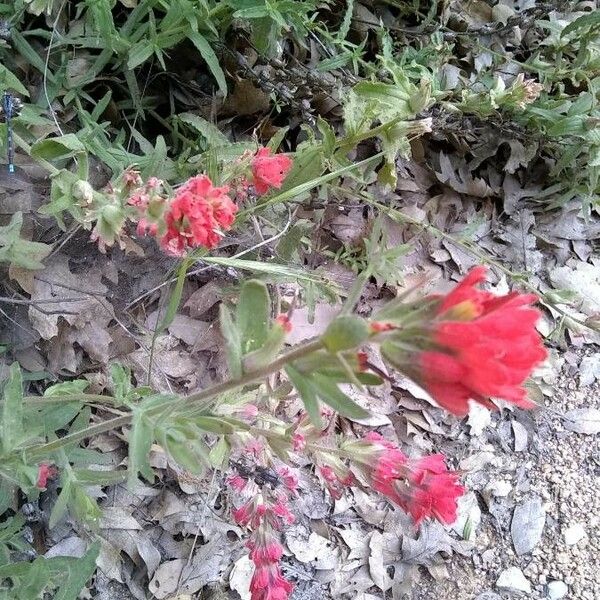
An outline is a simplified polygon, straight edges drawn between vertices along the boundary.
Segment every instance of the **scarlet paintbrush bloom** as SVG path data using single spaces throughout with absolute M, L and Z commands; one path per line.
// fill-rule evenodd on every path
M 287 174 L 292 166 L 292 162 L 290 158 L 285 155 L 281 154 L 272 155 L 270 148 L 260 148 L 253 159 L 251 164 L 254 185 L 255 189 L 258 194 L 264 194 L 272 188 L 280 188 Z
M 294 586 L 282 576 L 280 567 L 277 563 L 273 563 L 262 566 L 257 566 L 250 583 L 251 600 L 286 600 L 290 595 Z
M 457 499 L 464 494 L 465 490 L 458 482 L 458 473 L 447 470 L 444 455 L 434 455 L 417 459 L 410 459 L 394 444 L 386 440 L 379 434 L 371 432 L 360 442 L 351 445 L 353 458 L 369 479 L 374 489 L 384 495 L 412 516 L 417 526 L 424 518 L 431 517 L 448 524 L 456 521 Z
M 472 399 L 487 407 L 494 408 L 488 397 L 502 398 L 526 409 L 535 405 L 527 399 L 523 384 L 536 366 L 546 358 L 547 353 L 535 328 L 540 312 L 531 306 L 537 299 L 536 295 L 514 292 L 500 297 L 478 289 L 477 285 L 486 279 L 486 267 L 477 267 L 471 271 L 460 284 L 440 301 L 430 335 L 434 347 L 420 353 L 418 357 L 419 372 L 417 379 L 440 405 L 456 415 L 463 416 L 468 413 L 468 400 Z
M 183 255 L 188 249 L 198 247 L 215 248 L 222 236 L 222 231 L 228 229 L 233 223 L 237 207 L 227 194 L 228 187 L 213 187 L 211 180 L 207 176 L 203 175 L 192 178 L 177 191 L 165 214 L 166 233 L 160 240 L 161 247 L 170 254 L 178 256 Z

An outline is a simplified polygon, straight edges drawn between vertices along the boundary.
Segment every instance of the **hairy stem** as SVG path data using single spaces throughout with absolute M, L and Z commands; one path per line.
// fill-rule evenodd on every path
M 237 379 L 231 379 L 175 401 L 170 409 L 175 412 L 178 408 L 184 408 L 208 406 L 216 396 L 236 389 L 280 371 L 285 365 L 322 348 L 323 344 L 319 338 L 291 349 L 270 364 L 246 373 Z M 82 441 L 93 436 L 131 424 L 133 414 L 126 414 L 83 429 L 51 442 L 27 448 L 24 452 L 26 460 L 32 462 L 67 445 Z M 148 416 L 156 415 L 164 411 L 165 407 L 161 406 L 147 411 Z

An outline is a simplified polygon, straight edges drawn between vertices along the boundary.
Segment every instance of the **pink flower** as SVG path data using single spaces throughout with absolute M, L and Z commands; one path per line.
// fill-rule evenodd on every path
M 280 499 L 272 506 L 272 511 L 274 515 L 278 518 L 280 522 L 277 528 L 280 529 L 282 525 L 287 524 L 289 525 L 294 523 L 296 519 L 293 513 L 289 509 L 286 502 Z
M 226 479 L 226 483 L 236 491 L 241 492 L 245 488 L 247 484 L 247 480 L 242 477 L 238 474 L 231 474 Z
M 142 179 L 139 171 L 132 169 L 128 169 L 123 172 L 122 178 L 125 185 L 131 187 L 136 186 L 140 186 L 142 183 Z
M 207 176 L 203 175 L 192 178 L 178 190 L 165 215 L 166 233 L 160 240 L 161 247 L 169 254 L 180 256 L 184 254 L 188 249 L 198 247 L 215 248 L 222 236 L 221 231 L 230 228 L 234 220 L 237 207 L 227 194 L 228 187 L 213 187 L 211 180 Z
M 292 166 L 292 162 L 290 158 L 282 154 L 272 155 L 270 148 L 260 148 L 252 161 L 252 170 L 254 186 L 258 194 L 264 194 L 272 188 L 280 188 L 287 174 Z
M 279 542 L 274 537 L 269 535 L 266 540 L 264 536 L 257 536 L 257 542 L 249 541 L 247 545 L 250 550 L 250 559 L 254 562 L 256 567 L 279 562 L 283 554 L 283 548 Z
M 342 497 L 344 488 L 350 486 L 354 483 L 354 478 L 348 469 L 342 467 L 342 472 L 338 464 L 335 469 L 329 465 L 319 466 L 319 472 L 323 479 L 332 498 L 338 500 Z
M 248 454 L 250 454 L 256 458 L 260 456 L 264 449 L 264 445 L 262 441 L 255 439 L 253 439 L 244 446 L 243 451 Z
M 49 465 L 45 463 L 41 463 L 38 467 L 38 474 L 36 486 L 41 489 L 46 489 L 48 480 L 56 476 L 58 472 L 55 466 Z
M 136 229 L 136 231 L 139 236 L 143 236 L 148 233 L 152 236 L 156 236 L 158 229 L 158 224 L 150 222 L 144 218 L 139 220 Z
M 251 600 L 286 600 L 292 592 L 293 585 L 282 576 L 280 567 L 277 563 L 268 565 L 257 566 L 250 583 Z
M 306 440 L 304 435 L 299 433 L 295 433 L 292 437 L 292 447 L 295 452 L 300 452 L 306 448 Z
M 249 403 L 243 406 L 241 412 L 244 418 L 248 420 L 253 420 L 257 418 L 259 412 L 258 407 L 254 404 Z
M 291 491 L 295 492 L 297 489 L 299 481 L 299 477 L 297 473 L 286 466 L 282 466 L 277 471 L 278 475 L 282 478 L 285 486 Z
M 386 440 L 377 433 L 372 432 L 365 436 L 365 441 L 354 444 L 354 460 L 358 462 L 369 479 L 374 489 L 387 497 L 411 515 L 418 525 L 425 517 L 433 517 L 444 523 L 450 524 L 456 520 L 457 500 L 466 491 L 458 482 L 459 474 L 447 469 L 444 456 L 439 454 L 417 459 L 410 459 L 394 444 Z

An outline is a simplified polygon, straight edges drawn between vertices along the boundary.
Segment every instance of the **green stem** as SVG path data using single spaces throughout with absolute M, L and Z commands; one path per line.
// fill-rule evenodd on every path
M 29 406 L 43 406 L 51 404 L 77 402 L 87 404 L 116 404 L 117 402 L 113 397 L 93 394 L 70 394 L 72 395 L 40 396 L 25 396 L 22 401 Z
M 23 150 L 30 156 L 31 156 L 32 147 L 24 140 L 17 134 L 13 132 L 13 137 L 15 144 Z M 44 159 L 35 156 L 35 160 L 42 166 L 52 175 L 56 175 L 61 171 L 49 162 Z
M 280 371 L 287 364 L 297 359 L 321 349 L 323 345 L 320 338 L 298 346 L 285 353 L 272 363 L 249 372 L 236 379 L 229 380 L 183 398 L 174 402 L 171 409 L 208 406 L 214 397 L 241 387 Z M 26 462 L 32 462 L 67 445 L 82 441 L 93 436 L 131 424 L 133 414 L 128 414 L 105 421 L 73 433 L 48 443 L 30 447 L 24 451 Z M 164 405 L 147 411 L 148 416 L 159 415 L 164 409 Z

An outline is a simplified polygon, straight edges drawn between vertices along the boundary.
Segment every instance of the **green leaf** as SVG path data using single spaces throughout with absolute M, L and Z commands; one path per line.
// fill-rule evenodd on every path
M 64 578 L 66 570 L 66 580 L 60 587 L 57 593 L 54 597 L 54 600 L 77 600 L 82 589 L 95 572 L 97 559 L 100 551 L 100 542 L 95 542 L 88 550 L 84 556 L 78 559 L 66 559 L 60 556 L 60 561 L 58 565 L 52 564 L 51 568 L 56 571 L 60 579 Z M 62 566 L 66 563 L 66 568 Z M 56 559 L 49 559 L 51 561 Z
M 600 26 L 600 10 L 595 10 L 577 18 L 565 27 L 562 31 L 560 35 L 562 37 L 566 36 L 581 29 Z
M 229 146 L 231 142 L 229 140 L 219 129 L 218 127 L 207 120 L 199 116 L 192 113 L 184 113 L 178 116 L 179 119 L 192 127 L 204 137 L 210 147 Z
M 185 258 L 182 262 L 179 268 L 175 287 L 170 297 L 166 312 L 160 324 L 155 331 L 155 335 L 165 330 L 172 323 L 180 304 L 186 277 L 187 271 L 192 261 L 190 258 Z
M 54 160 L 70 158 L 78 154 L 86 151 L 86 147 L 78 137 L 74 134 L 67 134 L 59 137 L 45 139 L 32 145 L 31 154 L 34 157 L 50 161 Z
M 298 392 L 304 404 L 306 410 L 312 422 L 318 429 L 322 429 L 323 423 L 321 418 L 320 409 L 317 392 L 309 379 L 298 371 L 291 365 L 286 365 L 285 370 L 286 374 L 292 384 Z
M 271 326 L 266 339 L 261 348 L 247 354 L 243 357 L 243 366 L 245 372 L 252 371 L 265 366 L 272 362 L 282 350 L 285 343 L 286 335 L 285 329 L 280 324 L 275 324 Z
M 3 394 L 2 419 L 2 446 L 5 453 L 12 451 L 19 443 L 23 435 L 23 399 L 21 371 L 18 363 L 15 362 L 11 365 L 8 379 L 4 385 Z
M 226 463 L 230 454 L 231 448 L 229 443 L 225 437 L 220 437 L 216 444 L 211 449 L 208 457 L 209 461 L 213 468 L 219 469 L 223 467 Z
M 351 315 L 342 315 L 333 320 L 329 325 L 322 337 L 323 343 L 330 352 L 335 353 L 356 348 L 369 338 L 369 328 L 365 319 Z
M 341 391 L 335 382 L 331 379 L 319 373 L 315 373 L 311 378 L 317 392 L 322 401 L 342 415 L 347 417 L 360 419 L 365 418 L 369 415 L 368 411 L 362 408 Z
M 7 91 L 12 90 L 20 94 L 25 96 L 29 96 L 29 92 L 22 84 L 18 78 L 2 64 L 0 62 L 0 91 L 4 92 Z
M 193 418 L 193 423 L 201 430 L 222 435 L 223 434 L 230 434 L 235 432 L 235 428 L 230 423 L 226 422 L 223 418 L 214 416 L 202 416 Z
M 78 379 L 49 386 L 44 392 L 44 397 L 61 396 L 75 394 L 81 394 L 91 384 L 86 380 L 80 380 Z
M 266 284 L 257 280 L 249 280 L 243 284 L 236 310 L 236 324 L 240 335 L 242 354 L 246 354 L 262 347 L 267 337 L 271 310 L 270 299 Z
M 110 377 L 112 382 L 113 394 L 116 400 L 120 403 L 125 402 L 133 388 L 131 381 L 131 370 L 117 363 L 111 363 L 109 369 Z
M 20 211 L 13 214 L 8 225 L 4 226 L 0 226 L 0 262 L 5 262 L 31 270 L 40 269 L 44 266 L 40 261 L 48 255 L 52 246 L 27 240 L 20 237 L 23 220 L 22 214 Z
M 224 73 L 219 63 L 219 61 L 214 51 L 204 36 L 197 32 L 189 31 L 187 35 L 197 49 L 208 66 L 216 81 L 222 94 L 226 96 L 228 91 Z
M 237 379 L 242 376 L 242 361 L 241 338 L 239 330 L 234 322 L 229 308 L 222 303 L 220 306 L 220 315 L 219 320 L 221 333 L 225 339 L 229 370 L 232 378 Z
M 133 409 L 133 415 L 131 431 L 128 437 L 129 447 L 129 463 L 128 467 L 129 473 L 128 482 L 131 487 L 135 484 L 139 473 L 150 482 L 154 482 L 154 473 L 149 462 L 149 457 L 150 449 L 154 439 L 154 428 L 145 413 L 146 408 L 144 403 Z
M 66 513 L 69 504 L 71 500 L 71 481 L 70 473 L 65 473 L 62 477 L 62 489 L 52 509 L 49 520 L 49 525 L 50 529 L 54 528 L 61 520 Z
M 127 67 L 129 70 L 133 70 L 151 57 L 154 52 L 154 45 L 147 39 L 142 39 L 130 49 L 127 63 Z

